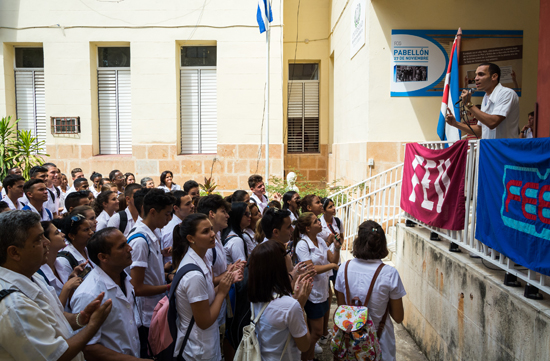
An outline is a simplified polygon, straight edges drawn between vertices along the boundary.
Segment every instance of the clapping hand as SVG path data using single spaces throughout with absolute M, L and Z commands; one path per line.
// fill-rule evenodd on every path
M 91 323 L 98 327 L 103 323 L 109 314 L 111 310 L 112 306 L 112 302 L 110 299 L 106 300 L 101 306 L 101 302 L 103 299 L 105 294 L 106 293 L 102 292 L 91 302 L 80 312 L 79 321 L 80 325 L 85 325 Z
M 299 276 L 295 282 L 294 291 L 293 297 L 299 302 L 302 308 L 303 308 L 311 292 L 313 285 L 313 280 L 312 276 L 308 274 L 304 274 Z

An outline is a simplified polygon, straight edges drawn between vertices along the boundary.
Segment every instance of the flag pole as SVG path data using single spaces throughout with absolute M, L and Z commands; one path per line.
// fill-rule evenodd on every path
M 267 189 L 269 182 L 269 105 L 270 83 L 270 20 L 270 1 L 266 2 L 267 8 L 266 35 L 266 48 L 267 46 L 266 54 L 267 58 L 266 65 L 266 86 L 265 107 L 266 129 L 266 153 L 265 176 L 264 183 Z

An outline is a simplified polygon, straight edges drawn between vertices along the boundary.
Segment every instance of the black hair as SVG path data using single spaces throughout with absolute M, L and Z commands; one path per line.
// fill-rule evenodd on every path
M 163 171 L 160 176 L 160 185 L 166 186 L 165 181 L 167 175 L 169 174 L 173 177 L 172 178 L 174 177 L 172 171 L 168 170 L 164 171 Z M 172 184 L 176 184 L 173 180 L 172 183 Z
M 7 187 L 13 187 L 17 182 L 21 181 L 25 181 L 25 179 L 23 176 L 15 175 L 9 175 L 3 180 L 2 184 L 3 188 L 5 188 L 7 195 Z
M 3 266 L 7 260 L 7 250 L 11 245 L 20 248 L 24 247 L 28 237 L 30 229 L 40 222 L 40 217 L 37 213 L 21 210 L 12 210 L 14 211 L 0 213 L 0 239 L 0 266 Z
M 302 234 L 303 235 L 307 234 L 307 227 L 311 226 L 311 221 L 313 218 L 317 218 L 313 212 L 303 212 L 300 216 L 295 223 L 294 229 L 292 237 L 293 242 L 292 243 L 292 257 L 294 262 L 297 263 L 298 261 L 296 253 L 296 247 L 298 243 L 302 238 Z
M 69 235 L 76 235 L 80 226 L 86 222 L 88 222 L 84 215 L 79 214 L 74 216 L 61 219 L 61 222 L 56 222 L 59 220 L 54 220 L 53 222 L 58 228 L 62 230 L 65 235 L 67 240 L 72 243 L 72 241 Z
M 102 174 L 98 173 L 94 171 L 92 171 L 92 176 L 91 174 L 90 178 L 93 183 L 95 179 L 99 177 L 103 178 Z
M 258 183 L 262 182 L 263 180 L 262 176 L 261 176 L 257 174 L 252 174 L 248 179 L 248 184 L 251 189 L 256 187 Z
M 40 221 L 41 225 L 44 231 L 44 237 L 48 239 L 49 240 L 51 240 L 49 236 L 49 229 L 50 227 L 53 223 L 50 221 Z
M 290 190 L 292 191 L 288 191 L 283 195 L 282 200 L 282 208 L 285 209 L 289 209 L 289 203 L 292 199 L 295 194 L 298 192 Z
M 528 113 L 528 116 L 533 116 L 534 118 L 534 111 L 530 111 L 532 112 Z
M 198 224 L 204 220 L 208 220 L 207 216 L 201 213 L 196 213 L 190 215 L 184 219 L 181 223 L 174 228 L 173 235 L 173 242 L 172 253 L 174 268 L 177 269 L 177 268 L 190 247 L 190 244 L 187 238 L 188 235 L 195 235 L 197 231 Z
M 41 165 L 47 169 L 51 168 L 52 167 L 58 168 L 57 167 L 54 163 L 49 162 L 47 163 L 43 163 L 45 164 Z
M 231 204 L 231 209 L 229 213 L 228 227 L 223 230 L 221 234 L 221 239 L 224 240 L 228 237 L 229 233 L 232 231 L 236 234 L 241 238 L 243 238 L 243 233 L 241 227 L 241 221 L 245 214 L 248 210 L 248 203 L 242 202 L 235 202 Z
M 32 179 L 24 183 L 24 192 L 25 196 L 28 192 L 30 192 L 33 186 L 39 183 L 45 184 L 45 182 L 43 180 L 39 179 Z
M 299 204 L 302 213 L 310 212 L 307 208 L 308 206 L 312 206 L 313 204 L 313 202 L 316 197 L 319 198 L 317 195 L 313 194 L 309 194 L 304 197 L 301 200 Z
M 187 193 L 181 190 L 177 190 L 172 193 L 175 198 L 175 201 L 174 206 L 181 207 L 181 198 L 187 195 Z
M 230 203 L 237 202 L 241 202 L 245 201 L 246 195 L 248 195 L 248 192 L 243 190 L 238 190 L 231 194 L 231 195 L 226 197 L 225 200 Z
M 216 194 L 212 194 L 204 197 L 201 197 L 198 203 L 196 210 L 197 213 L 202 213 L 208 216 L 210 211 L 216 213 L 220 208 L 224 208 L 228 213 L 231 209 L 230 204 L 224 200 L 221 196 Z
M 124 174 L 126 182 L 127 180 L 130 176 L 132 176 L 134 177 L 134 182 L 135 180 L 135 175 L 133 173 L 129 172 L 128 172 Z
M 492 76 L 493 74 L 497 74 L 498 76 L 497 80 L 499 84 L 500 83 L 501 71 L 500 67 L 493 63 L 485 62 L 478 65 L 481 66 L 488 66 L 489 68 L 489 75 Z
M 145 197 L 151 190 L 151 188 L 145 188 L 143 187 L 134 193 L 133 200 L 134 198 L 134 205 L 138 211 L 138 212 L 143 219 L 143 201 Z
M 16 169 L 21 169 L 18 167 L 13 167 L 12 169 L 11 167 L 8 171 L 8 174 L 12 174 L 10 173 Z
M 357 237 L 353 243 L 352 253 L 355 258 L 367 260 L 372 259 L 383 259 L 389 254 L 385 233 L 381 226 L 376 221 L 369 220 L 362 223 L 359 227 Z
M 90 259 L 94 264 L 99 266 L 100 262 L 98 257 L 99 253 L 110 254 L 112 246 L 108 240 L 111 235 L 116 232 L 120 232 L 117 228 L 113 227 L 107 227 L 95 233 L 88 242 L 86 247 L 88 252 L 88 255 Z
M 80 200 L 86 198 L 87 200 L 88 196 L 87 192 L 78 191 L 70 193 L 66 196 L 65 201 L 65 207 L 67 210 L 71 210 L 71 208 L 75 208 L 75 207 L 79 206 Z
M 75 188 L 80 186 L 82 182 L 88 182 L 88 180 L 87 179 L 82 177 L 83 178 L 79 178 L 74 181 L 73 185 Z
M 188 193 L 189 193 L 191 189 L 200 187 L 199 186 L 199 185 L 196 181 L 192 180 L 189 180 L 185 182 L 183 186 L 183 190 Z
M 135 189 L 142 189 L 143 187 L 138 183 L 132 183 L 128 185 L 127 185 L 124 190 L 124 196 L 127 197 L 132 197 Z
M 112 170 L 109 174 L 109 180 L 112 182 L 114 179 L 117 172 L 120 172 L 120 170 L 116 169 L 114 170 Z
M 38 173 L 46 173 L 48 172 L 47 168 L 46 168 L 42 166 L 35 166 L 30 169 L 29 174 L 30 178 L 34 178 Z
M 114 194 L 114 192 L 109 190 L 110 191 L 105 191 L 100 193 L 97 198 L 95 203 L 94 204 L 94 212 L 96 213 L 96 217 L 99 216 L 104 209 L 103 203 L 107 203 L 108 202 L 111 195 L 112 194 Z
M 261 302 L 271 302 L 277 295 L 281 296 L 285 295 L 290 296 L 292 293 L 292 288 L 286 267 L 285 256 L 285 249 L 283 245 L 275 241 L 268 241 L 260 244 L 254 248 L 249 259 L 248 288 L 248 295 L 249 301 L 254 303 Z
M 331 198 L 325 197 L 326 198 L 322 198 L 321 201 L 323 208 L 323 210 L 326 210 L 330 203 L 331 201 L 334 204 L 333 200 Z
M 174 204 L 175 200 L 172 194 L 164 192 L 164 190 L 160 189 L 151 189 L 151 191 L 147 193 L 143 200 L 143 209 L 144 219 L 148 215 L 151 209 L 155 209 L 158 213 L 168 206 L 172 206 Z
M 275 208 L 270 208 L 265 211 L 261 220 L 260 220 L 263 233 L 264 233 L 266 238 L 271 239 L 273 235 L 273 230 L 277 229 L 281 230 L 285 218 L 290 217 L 291 214 L 289 210 L 284 209 L 280 210 Z
M 0 212 L 2 212 L 6 209 L 8 208 L 9 210 L 9 204 L 4 201 L 0 201 Z

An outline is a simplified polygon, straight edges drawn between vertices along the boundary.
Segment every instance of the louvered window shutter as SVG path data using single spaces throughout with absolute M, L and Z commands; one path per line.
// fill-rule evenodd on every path
M 182 67 L 180 74 L 180 105 L 181 127 L 181 154 L 217 153 L 217 79 L 215 67 L 194 68 L 188 67 Z
M 100 154 L 132 154 L 131 90 L 131 85 L 130 78 L 131 74 L 129 69 L 116 70 L 112 69 L 98 69 L 98 86 L 99 130 Z
M 16 117 L 20 120 L 18 124 L 18 129 L 23 130 L 29 130 L 33 136 L 37 137 L 38 141 L 46 141 L 46 125 L 45 102 L 45 93 L 44 70 L 15 70 L 15 77 L 16 99 Z M 45 145 L 42 150 L 45 151 Z
M 288 122 L 287 151 L 290 153 L 315 152 L 319 152 L 319 81 L 313 80 L 309 80 L 303 81 L 299 80 L 289 81 L 288 92 Z

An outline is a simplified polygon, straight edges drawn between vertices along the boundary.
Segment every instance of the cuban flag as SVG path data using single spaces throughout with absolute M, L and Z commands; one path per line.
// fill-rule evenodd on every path
M 273 15 L 272 13 L 270 4 L 268 0 L 258 0 L 257 18 L 258 26 L 259 24 L 260 33 L 262 33 L 266 31 L 267 26 L 268 22 L 272 22 L 273 20 Z
M 447 113 L 447 107 L 452 113 L 458 122 L 460 122 L 460 110 L 459 106 L 454 104 L 459 100 L 460 95 L 459 88 L 458 55 L 460 40 L 457 33 L 452 47 L 450 59 L 446 76 L 441 107 L 439 120 L 437 130 L 438 135 L 442 141 L 456 141 L 461 139 L 461 134 L 460 130 L 447 124 L 445 121 L 445 117 Z

